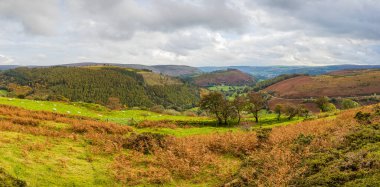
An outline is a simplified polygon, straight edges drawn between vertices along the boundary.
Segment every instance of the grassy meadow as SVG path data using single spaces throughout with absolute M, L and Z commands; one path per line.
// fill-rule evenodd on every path
M 51 112 L 70 115 L 88 117 L 99 120 L 117 123 L 123 125 L 129 125 L 132 123 L 138 123 L 144 121 L 178 121 L 191 124 L 196 123 L 197 125 L 190 128 L 181 128 L 181 126 L 174 128 L 168 128 L 164 127 L 158 128 L 137 128 L 137 132 L 148 132 L 166 134 L 178 136 L 182 136 L 198 134 L 204 134 L 218 132 L 238 131 L 242 130 L 242 127 L 226 126 L 228 127 L 218 127 L 214 125 L 214 120 L 208 117 L 189 116 L 181 115 L 170 115 L 157 113 L 145 110 L 128 110 L 114 111 L 100 105 L 79 102 L 69 103 L 62 102 L 42 101 L 23 99 L 0 97 L 0 104 L 20 107 L 28 110 L 43 111 Z M 290 124 L 303 120 L 303 118 L 295 118 L 291 120 L 287 120 L 284 116 L 280 121 L 277 121 L 277 115 L 272 113 L 270 114 L 264 111 L 260 112 L 260 120 L 259 124 L 254 124 L 250 115 L 247 115 L 245 120 L 247 120 L 249 124 L 249 128 L 268 128 Z M 204 126 L 197 124 L 211 124 L 212 126 L 208 125 Z

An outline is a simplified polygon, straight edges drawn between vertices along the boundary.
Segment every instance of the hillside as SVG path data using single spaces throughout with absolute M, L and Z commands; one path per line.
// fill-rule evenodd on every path
M 273 78 L 280 75 L 287 74 L 300 74 L 319 75 L 331 72 L 340 70 L 353 69 L 375 69 L 380 68 L 380 65 L 334 65 L 330 66 L 235 66 L 213 67 L 200 67 L 198 68 L 205 72 L 210 72 L 220 70 L 225 70 L 229 68 L 237 69 L 245 73 L 247 73 L 260 79 L 266 79 Z
M 76 67 L 97 66 L 110 66 L 128 68 L 143 70 L 149 70 L 158 73 L 171 76 L 185 76 L 190 75 L 197 74 L 201 72 L 198 68 L 189 66 L 181 65 L 155 65 L 151 66 L 138 64 L 127 64 L 107 63 L 103 63 L 85 62 L 81 62 L 83 63 L 79 63 L 65 64 L 60 66 Z
M 302 98 L 318 97 L 322 96 L 335 97 L 350 97 L 367 95 L 378 94 L 380 93 L 380 70 L 346 70 L 323 75 L 315 76 L 300 76 L 288 79 L 277 83 L 266 88 L 265 90 L 269 92 L 273 92 L 277 97 L 284 98 L 289 98 L 293 99 Z
M 227 69 L 229 70 L 224 70 L 211 72 L 209 73 L 201 74 L 192 78 L 192 82 L 197 85 L 203 87 L 214 86 L 218 85 L 235 86 L 254 85 L 255 81 L 253 77 L 247 74 L 235 69 Z
M 128 105 L 129 107 L 138 106 L 142 106 L 149 107 L 155 105 L 162 105 L 166 107 L 175 107 L 186 108 L 193 107 L 198 101 L 199 96 L 197 88 L 184 84 L 177 79 L 156 75 L 150 72 L 146 72 L 147 75 L 141 75 L 142 71 L 137 71 L 129 69 L 116 67 L 103 67 L 97 66 L 96 68 L 87 66 L 86 68 L 74 67 L 59 67 L 37 68 L 19 68 L 6 71 L 1 74 L 1 86 L 9 91 L 11 96 L 23 97 L 46 100 L 60 100 L 66 98 L 72 101 L 80 101 L 96 103 L 107 105 L 110 97 L 118 98 L 122 104 Z M 157 84 L 151 81 L 152 75 L 156 77 L 161 77 L 165 79 L 164 84 Z
M 10 185 L 47 186 L 248 186 L 379 186 L 380 168 L 380 127 L 380 110 L 373 106 L 346 111 L 332 117 L 310 120 L 284 126 L 251 131 L 240 128 L 223 132 L 184 136 L 180 137 L 153 133 L 166 128 L 138 128 L 100 121 L 87 117 L 41 111 L 32 111 L 10 106 L 0 105 L 0 152 L 0 180 Z M 192 126 L 184 128 L 175 128 L 171 131 L 192 131 Z M 369 115 L 369 119 L 358 117 L 358 111 Z

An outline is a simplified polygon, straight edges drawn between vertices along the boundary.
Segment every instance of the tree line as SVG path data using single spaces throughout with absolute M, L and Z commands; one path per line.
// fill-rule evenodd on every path
M 259 115 L 262 110 L 269 110 L 268 103 L 270 95 L 264 92 L 250 92 L 245 95 L 241 95 L 237 96 L 234 100 L 229 100 L 220 92 L 214 91 L 202 97 L 199 105 L 201 109 L 206 111 L 216 118 L 218 125 L 228 125 L 232 121 L 236 121 L 237 124 L 240 124 L 242 117 L 243 112 L 250 114 L 254 117 L 256 123 L 259 123 L 260 119 L 260 115 Z M 280 120 L 281 115 L 287 115 L 289 120 L 298 115 L 307 117 L 309 114 L 309 110 L 303 105 L 283 104 L 285 105 L 277 105 L 274 110 L 277 114 L 277 119 Z
M 220 92 L 214 91 L 206 95 L 201 98 L 199 105 L 201 109 L 206 111 L 210 114 L 215 117 L 219 125 L 227 125 L 232 122 L 237 122 L 235 123 L 240 124 L 243 113 L 247 113 L 252 115 L 257 124 L 260 120 L 260 112 L 263 110 L 271 111 L 268 106 L 268 102 L 271 96 L 265 92 L 256 92 L 252 91 L 244 95 L 239 95 L 234 100 L 230 100 Z M 297 104 L 287 103 L 283 104 L 278 104 L 274 106 L 273 111 L 277 116 L 278 122 L 282 116 L 286 116 L 287 119 L 290 120 L 297 116 L 308 118 L 311 114 L 311 113 L 304 104 Z M 319 108 L 321 112 L 331 112 L 336 110 L 336 106 L 332 103 L 330 98 L 326 97 L 320 97 L 312 101 Z M 340 103 L 342 109 L 348 109 L 358 107 L 359 105 L 358 103 L 350 99 L 343 99 Z

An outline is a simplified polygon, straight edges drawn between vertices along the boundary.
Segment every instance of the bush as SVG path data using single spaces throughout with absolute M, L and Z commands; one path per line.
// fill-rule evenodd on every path
M 187 111 L 183 112 L 183 115 L 193 117 L 197 116 L 197 114 L 195 112 L 191 111 Z
M 360 112 L 357 112 L 354 118 L 356 119 L 358 123 L 363 124 L 371 124 L 371 114 L 369 113 L 363 113 L 362 111 L 358 111 Z
M 359 103 L 356 102 L 350 99 L 343 99 L 341 103 L 342 105 L 342 109 L 348 109 L 355 108 L 360 106 Z
M 174 116 L 178 116 L 182 114 L 181 113 L 173 109 L 166 109 L 165 111 L 164 109 L 162 113 L 165 114 Z
M 166 109 L 161 105 L 156 105 L 152 107 L 151 106 L 150 111 L 158 113 L 164 113 L 162 112 Z
M 270 133 L 273 130 L 270 128 L 261 128 L 256 131 L 257 138 L 259 141 L 260 142 L 264 142 L 268 140 Z
M 137 134 L 133 133 L 127 140 L 127 142 L 123 147 L 125 148 L 134 150 L 144 154 L 152 154 L 155 150 L 157 148 L 164 148 L 166 140 L 165 139 L 166 136 L 161 134 L 149 133 L 145 133 Z
M 324 104 L 323 104 L 321 108 L 322 112 L 332 112 L 336 110 L 336 108 L 334 104 L 330 103 L 326 103 Z

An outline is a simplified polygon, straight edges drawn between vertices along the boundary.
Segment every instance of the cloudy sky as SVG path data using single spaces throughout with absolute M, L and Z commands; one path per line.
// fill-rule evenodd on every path
M 27 65 L 46 65 L 83 62 L 101 62 L 133 64 L 178 64 L 196 66 L 251 65 L 320 65 L 343 64 L 380 64 L 380 0 L 374 0 L 0 0 L 0 65 L 10 64 Z

